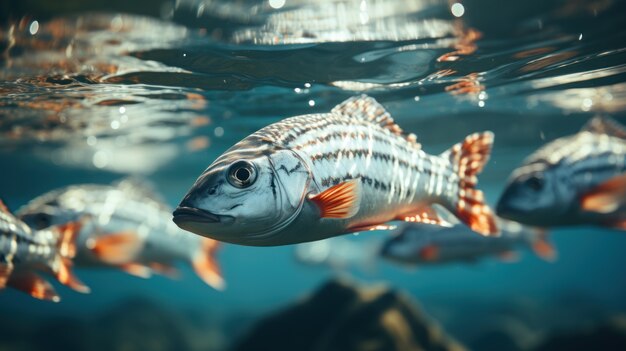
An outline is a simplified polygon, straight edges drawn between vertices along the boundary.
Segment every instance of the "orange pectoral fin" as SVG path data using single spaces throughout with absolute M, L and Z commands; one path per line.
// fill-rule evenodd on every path
M 624 203 L 626 199 L 626 174 L 623 174 L 616 177 L 612 178 L 589 191 L 580 198 L 581 208 L 586 211 L 600 213 L 609 213 L 618 209 L 620 205 Z
M 207 284 L 218 290 L 225 290 L 225 281 L 221 274 L 220 268 L 215 256 L 216 250 L 220 247 L 219 242 L 205 237 L 202 241 L 202 246 L 200 251 L 196 253 L 192 261 L 192 265 L 197 275 Z
M 78 292 L 83 293 L 90 293 L 90 288 L 80 281 L 74 274 L 72 270 L 72 266 L 73 264 L 71 260 L 67 258 L 61 258 L 59 268 L 57 269 L 56 276 L 59 281 L 63 284 Z
M 138 263 L 125 263 L 118 266 L 118 268 L 125 272 L 129 274 L 137 277 L 146 279 L 151 277 L 152 273 L 152 269 L 145 265 Z
M 422 260 L 427 261 L 435 261 L 438 259 L 439 255 L 439 250 L 437 246 L 433 245 L 429 245 L 424 247 L 419 250 L 419 256 Z
M 428 224 L 438 225 L 447 227 L 451 227 L 452 225 L 446 221 L 440 218 L 437 212 L 430 206 L 425 205 L 418 208 L 413 212 L 402 215 L 397 216 L 396 219 L 408 222 L 416 222 Z
M 532 248 L 536 255 L 541 258 L 547 261 L 552 261 L 556 260 L 557 253 L 553 246 L 547 239 L 547 232 L 540 232 L 537 238 L 532 244 Z
M 360 179 L 352 179 L 329 188 L 322 192 L 309 198 L 320 210 L 322 218 L 339 218 L 343 219 L 353 217 L 359 210 L 361 199 L 361 184 Z
M 37 299 L 58 302 L 61 300 L 59 296 L 51 284 L 33 272 L 20 272 L 11 276 L 7 285 L 26 293 Z
M 119 232 L 100 236 L 88 240 L 87 245 L 94 255 L 98 257 L 102 262 L 113 265 L 118 265 L 130 262 L 134 260 L 136 256 L 142 248 L 143 243 L 139 236 L 133 232 Z

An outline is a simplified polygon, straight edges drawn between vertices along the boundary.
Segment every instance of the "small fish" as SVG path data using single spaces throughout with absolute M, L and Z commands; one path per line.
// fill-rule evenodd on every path
M 73 221 L 78 216 L 90 218 L 85 222 L 78 238 L 76 264 L 83 266 L 115 266 L 130 274 L 142 277 L 149 277 L 153 271 L 173 278 L 178 273 L 173 266 L 177 261 L 188 262 L 203 281 L 216 289 L 223 289 L 225 284 L 214 256 L 220 244 L 214 240 L 190 234 L 181 230 L 170 221 L 171 209 L 164 204 L 163 200 L 143 183 L 132 179 L 127 179 L 112 185 L 83 184 L 71 186 L 51 191 L 34 199 L 18 211 L 20 218 L 34 228 L 44 228 Z
M 80 222 L 73 222 L 60 226 L 42 230 L 34 230 L 11 214 L 4 203 L 0 201 L 0 289 L 9 286 L 24 292 L 35 298 L 43 300 L 60 301 L 60 297 L 50 283 L 38 275 L 35 271 L 40 270 L 53 274 L 59 282 L 81 293 L 87 293 L 91 290 L 73 275 L 72 268 L 72 259 L 76 253 L 75 240 L 80 228 Z
M 543 227 L 567 226 L 593 224 L 626 230 L 626 131 L 622 126 L 607 118 L 595 117 L 580 132 L 574 135 L 560 138 L 542 147 L 526 159 L 523 164 L 512 173 L 507 186 L 500 198 L 496 210 L 500 216 L 529 225 Z
M 337 270 L 345 270 L 356 267 L 368 272 L 373 270 L 376 259 L 380 250 L 380 241 L 376 240 L 358 241 L 343 236 L 316 241 L 298 244 L 294 246 L 294 255 L 297 261 L 303 264 L 311 266 L 322 266 Z
M 510 260 L 516 257 L 515 250 L 519 247 L 531 247 L 537 255 L 546 260 L 553 260 L 557 254 L 546 238 L 544 232 L 526 227 L 514 222 L 499 220 L 498 223 L 501 233 L 499 237 L 490 237 L 478 236 L 473 233 L 465 226 L 458 224 L 451 227 L 441 227 L 424 224 L 408 224 L 398 230 L 395 235 L 385 242 L 380 252 L 381 256 L 391 261 L 409 265 L 420 264 L 463 262 L 474 262 L 486 256 L 498 256 L 506 260 Z
M 174 222 L 183 229 L 221 241 L 250 246 L 275 246 L 319 240 L 347 233 L 385 228 L 388 221 L 401 220 L 445 225 L 430 205 L 441 204 L 474 230 L 485 235 L 498 234 L 491 210 L 484 203 L 483 193 L 475 188 L 478 175 L 488 160 L 494 136 L 489 132 L 473 134 L 438 157 L 424 153 L 414 134 L 405 135 L 382 106 L 372 98 L 364 95 L 346 100 L 327 113 L 297 116 L 270 125 L 250 135 L 229 149 L 204 171 L 174 212 Z

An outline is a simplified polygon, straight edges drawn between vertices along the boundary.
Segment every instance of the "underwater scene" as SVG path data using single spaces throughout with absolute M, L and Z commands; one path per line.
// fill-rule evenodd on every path
M 480 0 L 136 0 L 4 0 L 0 10 L 0 350 L 237 350 L 498 350 L 626 350 L 626 161 L 626 2 L 618 0 L 548 0 L 510 1 Z

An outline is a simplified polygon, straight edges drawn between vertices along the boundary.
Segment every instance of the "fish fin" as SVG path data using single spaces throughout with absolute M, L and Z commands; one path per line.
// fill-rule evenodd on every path
M 320 210 L 322 218 L 351 218 L 358 212 L 361 200 L 361 184 L 360 179 L 352 179 L 331 187 L 316 195 L 308 197 L 310 200 L 317 205 Z
M 218 290 L 224 290 L 226 285 L 220 271 L 219 265 L 215 257 L 216 252 L 221 245 L 218 241 L 207 238 L 202 239 L 201 249 L 197 252 L 193 258 L 192 265 L 197 275 L 207 284 Z
M 332 109 L 331 113 L 366 120 L 375 123 L 397 135 L 403 135 L 405 136 L 406 140 L 415 145 L 416 147 L 421 148 L 420 144 L 417 142 L 417 138 L 415 134 L 404 135 L 401 127 L 395 123 L 390 114 L 386 111 L 384 107 L 373 98 L 363 94 L 363 95 L 352 97 L 342 102 Z
M 74 274 L 72 270 L 73 262 L 68 258 L 60 258 L 58 267 L 54 272 L 56 277 L 60 283 L 67 286 L 76 291 L 82 293 L 90 293 L 90 288 L 80 281 Z
M 419 256 L 422 260 L 431 262 L 437 260 L 439 256 L 439 248 L 435 245 L 428 245 L 424 247 L 422 247 L 419 251 Z
M 586 211 L 600 213 L 609 213 L 617 210 L 626 197 L 626 173 L 618 176 L 614 177 L 595 187 L 583 195 L 580 200 L 581 208 Z
M 349 227 L 347 232 L 345 233 L 354 233 L 366 231 L 381 230 L 391 230 L 396 229 L 396 226 L 392 225 L 380 224 L 368 224 L 366 225 L 360 225 Z
M 7 213 L 12 215 L 12 212 L 11 212 L 6 204 L 3 199 L 0 199 L 0 212 L 2 212 Z
M 597 134 L 604 134 L 622 139 L 626 139 L 626 127 L 620 124 L 616 121 L 608 117 L 602 116 L 596 116 L 587 122 L 580 131 L 585 131 Z
M 548 236 L 546 231 L 542 230 L 539 230 L 536 237 L 532 243 L 532 249 L 535 254 L 539 257 L 546 261 L 552 262 L 556 260 L 557 256 L 557 252 L 554 247 L 547 239 Z
M 517 262 L 520 258 L 518 253 L 512 250 L 508 250 L 510 251 L 505 251 L 498 254 L 499 259 L 504 262 L 510 263 L 515 262 Z
M 5 288 L 10 277 L 13 271 L 13 266 L 11 262 L 7 262 L 9 263 L 4 263 L 0 264 L 0 289 L 4 289 Z
M 436 210 L 431 207 L 427 205 L 424 205 L 409 213 L 397 216 L 396 219 L 401 220 L 407 222 L 417 222 L 421 223 L 437 225 L 447 227 L 452 227 L 452 224 L 442 219 L 439 215 Z
M 103 262 L 109 264 L 116 265 L 129 262 L 133 260 L 142 247 L 143 243 L 139 236 L 134 232 L 118 232 L 99 236 L 88 240 L 87 242 L 87 246 L 95 256 L 96 256 Z
M 476 232 L 485 235 L 499 235 L 499 230 L 495 220 L 495 216 L 489 206 L 485 204 L 484 195 L 481 191 L 475 188 L 477 183 L 477 176 L 483 169 L 489 158 L 494 138 L 493 132 L 485 132 L 472 134 L 466 137 L 464 141 L 455 145 L 440 156 L 449 158 L 460 179 L 459 186 L 458 203 L 453 211 L 458 218 Z
M 154 272 L 167 277 L 171 279 L 178 279 L 180 276 L 180 271 L 173 266 L 172 265 L 158 262 L 152 262 L 147 266 Z
M 146 279 L 151 277 L 152 273 L 152 269 L 149 267 L 139 263 L 130 262 L 122 264 L 117 266 L 118 268 L 126 273 L 137 277 Z
M 76 244 L 76 240 L 79 234 L 82 227 L 82 222 L 78 221 L 74 222 L 69 222 L 55 227 L 59 234 L 59 237 L 57 243 L 57 248 L 59 253 L 62 257 L 66 257 L 71 258 L 75 257 L 77 251 Z
M 50 283 L 33 272 L 25 271 L 12 275 L 7 284 L 9 286 L 26 293 L 37 299 L 58 302 L 62 299 L 60 297 L 56 292 L 54 288 Z

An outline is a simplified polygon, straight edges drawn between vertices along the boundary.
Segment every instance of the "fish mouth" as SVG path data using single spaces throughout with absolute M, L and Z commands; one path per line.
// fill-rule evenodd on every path
M 173 213 L 173 221 L 177 224 L 188 222 L 205 223 L 217 223 L 221 221 L 219 216 L 208 211 L 196 208 L 191 207 L 179 206 Z

